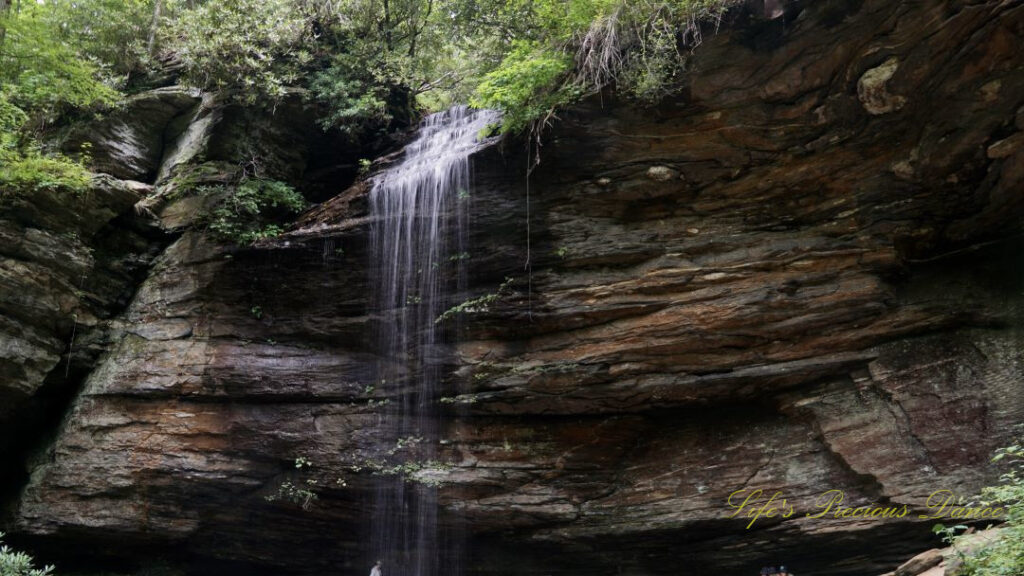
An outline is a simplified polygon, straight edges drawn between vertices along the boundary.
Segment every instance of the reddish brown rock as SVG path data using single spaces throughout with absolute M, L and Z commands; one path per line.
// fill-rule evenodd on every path
M 159 248 L 159 233 L 134 214 L 132 207 L 151 187 L 139 182 L 118 180 L 105 176 L 95 180 L 89 190 L 79 194 L 49 190 L 13 193 L 0 200 L 0 461 L 6 462 L 0 474 L 0 492 L 17 481 L 24 473 L 16 455 L 31 447 L 39 430 L 55 425 L 50 417 L 51 407 L 64 403 L 107 344 L 108 327 L 114 316 L 124 309 Z
M 998 475 L 987 459 L 1024 415 L 1020 254 L 1022 152 L 1015 146 L 1024 98 L 1020 45 L 1024 37 L 1024 6 L 1015 3 L 891 2 L 810 2 L 771 22 L 740 15 L 693 53 L 684 95 L 650 110 L 596 98 L 564 114 L 544 145 L 526 200 L 525 157 L 514 142 L 475 157 L 468 289 L 450 303 L 496 293 L 493 303 L 444 325 L 454 344 L 447 350 L 443 466 L 409 469 L 414 478 L 439 481 L 446 522 L 462 521 L 470 542 L 467 572 L 520 574 L 637 573 L 741 574 L 784 561 L 798 574 L 878 574 L 930 544 L 932 519 L 918 518 L 935 489 L 968 495 Z M 169 546 L 200 568 L 311 572 L 365 569 L 365 501 L 378 480 L 373 468 L 416 460 L 415 450 L 381 445 L 376 425 L 387 400 L 373 382 L 372 328 L 381 320 L 368 312 L 366 183 L 358 184 L 308 213 L 289 236 L 250 250 L 226 250 L 189 231 L 163 254 L 122 318 L 120 336 L 86 383 L 51 450 L 41 458 L 17 506 L 15 528 L 40 544 L 129 552 Z M 842 489 L 846 505 L 907 506 L 903 519 L 814 518 L 822 492 Z M 729 496 L 741 490 L 783 495 L 794 514 L 756 520 L 730 516 Z M 902 102 L 878 116 L 866 109 L 858 83 L 892 59 L 898 62 L 868 101 Z M 275 498 L 284 483 L 313 487 L 318 499 L 307 508 Z M 297 472 L 293 461 L 301 455 L 314 464 Z

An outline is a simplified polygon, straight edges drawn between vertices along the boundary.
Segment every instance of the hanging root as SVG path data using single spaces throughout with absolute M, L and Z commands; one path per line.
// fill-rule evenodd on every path
M 621 4 L 610 15 L 599 18 L 594 22 L 580 40 L 575 59 L 576 67 L 576 83 L 586 90 L 597 91 L 615 81 L 622 69 L 625 47 L 621 33 L 620 22 L 624 9 Z
M 646 91 L 649 100 L 660 95 L 668 88 L 650 90 L 641 85 L 656 83 L 656 77 L 666 78 L 674 75 L 673 69 L 685 58 L 681 50 L 696 48 L 704 41 L 702 27 L 711 23 L 717 31 L 726 12 L 744 0 L 694 0 L 687 5 L 661 0 L 641 2 L 641 4 L 622 1 L 607 15 L 597 18 L 584 33 L 575 39 L 575 72 L 570 81 L 584 92 L 597 92 L 613 83 L 638 84 L 636 92 L 642 97 Z

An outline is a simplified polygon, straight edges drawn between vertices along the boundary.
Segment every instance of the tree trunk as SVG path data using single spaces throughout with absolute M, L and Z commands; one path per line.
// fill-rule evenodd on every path
M 156 55 L 154 53 L 156 37 L 159 24 L 162 6 L 162 0 L 154 0 L 153 15 L 147 43 L 147 52 L 151 57 Z
M 11 0 L 0 0 L 0 18 L 4 18 L 9 14 L 11 6 Z M 0 48 L 2 48 L 6 33 L 6 28 L 2 25 L 0 25 Z
M 384 0 L 383 4 L 384 12 L 384 17 L 383 28 L 386 51 L 390 53 L 392 49 L 392 40 L 391 17 L 389 0 Z

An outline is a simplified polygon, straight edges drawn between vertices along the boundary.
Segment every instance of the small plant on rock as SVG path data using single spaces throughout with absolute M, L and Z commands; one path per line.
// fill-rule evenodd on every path
M 23 552 L 14 551 L 7 546 L 2 544 L 2 539 L 4 534 L 0 531 L 0 576 L 48 576 L 53 574 L 54 566 L 46 566 L 42 568 L 35 568 L 33 558 L 27 554 Z
M 280 235 L 283 231 L 281 223 L 285 218 L 295 215 L 306 207 L 306 200 L 293 188 L 286 183 L 274 180 L 252 177 L 247 177 L 233 187 L 204 187 L 204 193 L 224 193 L 224 198 L 212 212 L 209 222 L 209 229 L 219 240 L 245 244 L 250 244 L 261 239 L 270 238 Z
M 295 480 L 287 480 L 282 482 L 275 493 L 265 496 L 267 502 L 285 501 L 298 505 L 304 510 L 308 510 L 318 498 L 318 494 L 314 491 L 319 487 L 319 480 L 308 478 L 303 481 Z M 311 469 L 313 464 L 309 459 L 299 456 L 294 459 L 294 468 L 299 471 Z
M 461 303 L 447 310 L 435 319 L 435 324 L 440 324 L 459 315 L 480 313 L 489 311 L 490 305 L 495 303 L 509 291 L 514 280 L 512 277 L 506 277 L 505 281 L 499 286 L 496 292 L 484 295 Z
M 983 489 L 981 496 L 984 504 L 1002 508 L 1006 511 L 1005 522 L 994 541 L 975 550 L 970 549 L 969 535 L 953 536 L 959 530 L 965 530 L 967 526 L 946 527 L 938 524 L 934 530 L 950 541 L 957 550 L 957 557 L 963 563 L 956 573 L 960 576 L 1006 576 L 1024 574 L 1024 445 L 1018 444 L 998 450 L 992 461 L 1009 461 L 1013 467 L 999 478 L 1002 484 Z

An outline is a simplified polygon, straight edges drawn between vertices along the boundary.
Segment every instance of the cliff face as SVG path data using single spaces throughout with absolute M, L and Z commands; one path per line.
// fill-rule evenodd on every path
M 54 415 L 74 394 L 80 381 L 110 344 L 110 325 L 129 302 L 135 287 L 146 275 L 149 263 L 158 252 L 163 241 L 161 231 L 133 212 L 133 205 L 153 190 L 151 186 L 138 181 L 120 180 L 106 175 L 98 179 L 89 191 L 76 197 L 41 191 L 0 199 L 0 461 L 5 462 L 0 477 L 0 493 L 5 493 L 24 479 L 24 469 L 17 464 L 22 454 L 34 448 L 40 437 L 50 434 L 57 423 Z
M 527 157 L 515 143 L 476 155 L 468 254 L 469 286 L 452 304 L 478 299 L 443 323 L 449 331 L 442 464 L 423 465 L 409 446 L 380 446 L 375 428 L 388 400 L 372 378 L 374 317 L 368 313 L 366 183 L 358 183 L 307 214 L 287 237 L 242 251 L 212 244 L 199 229 L 186 231 L 161 254 L 122 315 L 105 355 L 91 373 L 16 503 L 13 527 L 38 545 L 126 556 L 151 547 L 179 553 L 212 570 L 364 570 L 365 503 L 382 470 L 398 463 L 413 483 L 436 482 L 448 518 L 470 538 L 468 571 L 537 574 L 596 572 L 742 574 L 781 560 L 803 574 L 865 574 L 897 564 L 923 543 L 934 520 L 806 519 L 824 490 L 843 489 L 847 503 L 921 507 L 936 489 L 968 495 L 997 475 L 987 459 L 1024 417 L 1020 234 L 1024 203 L 1024 5 L 1008 2 L 839 0 L 796 6 L 772 22 L 740 14 L 693 52 L 683 96 L 649 110 L 597 98 L 563 115 L 540 151 L 542 162 L 525 185 Z M 790 519 L 728 519 L 727 497 L 740 489 L 782 492 L 796 512 Z M 208 150 L 224 126 L 197 112 L 183 132 L 195 150 Z M 184 200 L 146 203 L 167 228 L 185 226 L 194 207 Z

